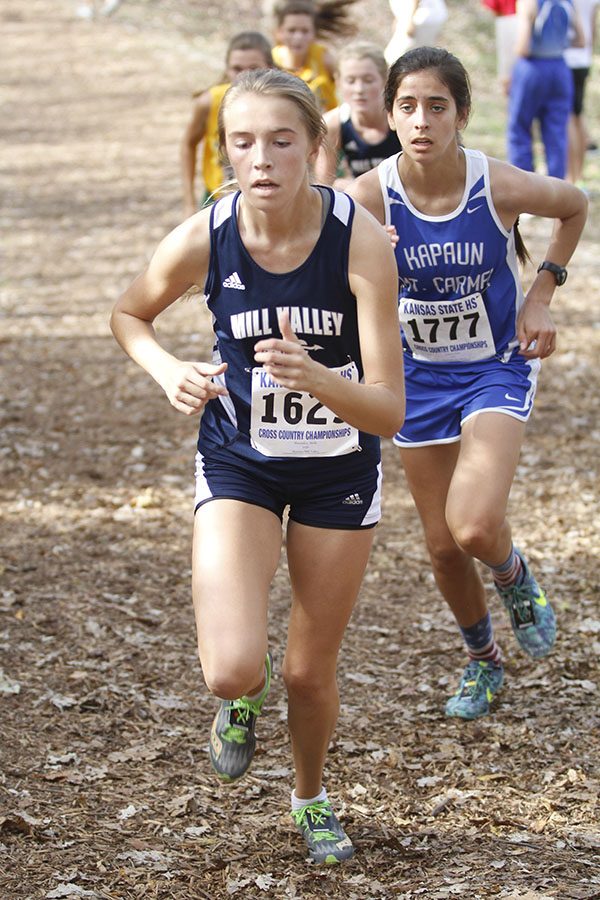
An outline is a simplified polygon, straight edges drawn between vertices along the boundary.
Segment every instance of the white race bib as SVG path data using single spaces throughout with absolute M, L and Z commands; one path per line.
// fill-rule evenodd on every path
M 486 359 L 495 355 L 496 349 L 488 316 L 482 294 L 478 292 L 454 300 L 434 303 L 405 297 L 399 299 L 399 317 L 404 335 L 415 359 L 434 363 L 471 362 Z
M 331 457 L 347 454 L 359 449 L 358 430 L 344 422 L 307 392 L 293 391 L 280 385 L 262 367 L 252 368 L 252 397 L 250 431 L 250 439 L 253 447 L 267 457 Z M 351 362 L 345 366 L 331 369 L 342 377 L 358 382 L 358 371 L 355 363 Z

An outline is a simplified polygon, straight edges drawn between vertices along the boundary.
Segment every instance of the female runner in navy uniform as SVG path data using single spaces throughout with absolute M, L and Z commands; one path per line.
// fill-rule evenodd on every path
M 514 549 L 506 509 L 528 417 L 531 413 L 540 361 L 555 350 L 555 330 L 548 308 L 555 289 L 566 277 L 565 267 L 576 246 L 587 216 L 584 193 L 560 180 L 527 172 L 460 146 L 458 131 L 466 125 L 472 104 L 468 76 L 458 59 L 444 50 L 425 47 L 406 52 L 391 68 L 385 90 L 385 106 L 404 150 L 355 181 L 349 192 L 387 226 L 395 226 L 398 240 L 395 250 L 400 284 L 399 309 L 405 352 L 407 410 L 404 426 L 396 437 L 407 479 L 423 524 L 436 582 L 458 621 L 470 656 L 458 690 L 445 706 L 448 715 L 472 718 L 486 714 L 504 675 L 493 633 L 477 559 L 489 566 L 520 646 L 534 658 L 548 654 L 555 640 L 555 620 L 551 605 L 535 580 L 522 553 Z M 515 225 L 521 212 L 556 219 L 546 256 L 525 298 L 520 283 L 517 262 L 527 256 Z
M 339 54 L 337 84 L 342 97 L 343 104 L 323 114 L 328 133 L 321 148 L 315 168 L 316 177 L 322 183 L 343 189 L 356 177 L 374 168 L 381 162 L 401 149 L 396 133 L 390 128 L 383 102 L 383 93 L 388 69 L 383 52 L 376 44 L 358 41 L 344 47 Z
M 162 241 L 147 268 L 119 298 L 111 318 L 114 335 L 128 354 L 156 379 L 176 409 L 188 415 L 203 413 L 198 444 L 193 565 L 193 590 L 200 660 L 207 685 L 222 700 L 211 731 L 210 759 L 221 780 L 231 783 L 246 772 L 255 748 L 254 726 L 271 683 L 271 658 L 267 651 L 267 596 L 281 553 L 283 510 L 288 505 L 287 552 L 292 592 L 288 639 L 283 665 L 296 776 L 291 812 L 315 862 L 337 862 L 352 855 L 352 845 L 331 809 L 321 782 L 325 758 L 338 713 L 336 658 L 361 583 L 379 514 L 381 478 L 379 434 L 392 436 L 402 424 L 404 407 L 402 353 L 397 325 L 396 268 L 388 238 L 373 218 L 344 194 L 310 185 L 308 172 L 324 135 L 323 121 L 307 84 L 289 73 L 273 70 L 244 73 L 223 99 L 220 115 L 220 137 L 240 189 L 191 217 Z M 157 341 L 151 322 L 192 285 L 203 286 L 213 316 L 216 339 L 212 363 L 174 359 Z

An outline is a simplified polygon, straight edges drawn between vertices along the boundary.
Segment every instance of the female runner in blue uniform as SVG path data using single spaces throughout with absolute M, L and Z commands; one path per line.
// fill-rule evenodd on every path
M 355 181 L 349 192 L 387 226 L 395 226 L 398 242 L 395 249 L 399 278 L 399 312 L 405 352 L 407 410 L 404 426 L 395 438 L 411 491 L 423 524 L 436 583 L 453 612 L 464 636 L 469 658 L 457 693 L 447 702 L 446 714 L 470 719 L 486 714 L 503 678 L 501 656 L 494 639 L 483 583 L 475 561 L 488 565 L 520 646 L 533 658 L 548 654 L 556 637 L 553 609 L 533 576 L 522 553 L 514 548 L 506 509 L 528 417 L 531 413 L 540 361 L 555 350 L 555 328 L 548 310 L 555 288 L 566 280 L 565 267 L 574 251 L 585 222 L 587 203 L 584 193 L 558 179 L 526 172 L 461 146 L 458 133 L 467 123 L 471 105 L 469 77 L 458 59 L 444 50 L 425 47 L 406 52 L 391 68 L 385 90 L 386 109 L 404 150 Z M 546 255 L 525 297 L 520 284 L 517 263 L 527 255 L 515 225 L 521 212 L 556 219 Z
M 189 416 L 203 412 L 198 443 L 193 561 L 193 592 L 200 660 L 208 688 L 222 699 L 211 731 L 210 754 L 213 767 L 224 782 L 233 782 L 247 771 L 255 749 L 255 722 L 270 687 L 271 670 L 267 628 L 268 593 L 281 553 L 283 511 L 288 506 L 287 552 L 292 594 L 287 646 L 282 669 L 288 695 L 289 722 L 296 773 L 291 812 L 315 862 L 337 862 L 352 855 L 353 847 L 332 810 L 321 782 L 325 758 L 339 709 L 335 667 L 340 644 L 360 587 L 379 514 L 381 481 L 379 434 L 392 436 L 402 424 L 404 407 L 402 351 L 397 324 L 397 272 L 389 240 L 376 221 L 344 194 L 310 185 L 308 172 L 323 139 L 324 123 L 308 85 L 293 75 L 276 70 L 243 73 L 225 96 L 220 111 L 220 139 L 240 189 L 186 220 L 161 242 L 147 268 L 117 301 L 112 318 L 113 332 L 124 350 L 159 383 L 176 409 Z M 204 288 L 216 335 L 212 362 L 178 360 L 159 345 L 151 322 L 194 284 Z

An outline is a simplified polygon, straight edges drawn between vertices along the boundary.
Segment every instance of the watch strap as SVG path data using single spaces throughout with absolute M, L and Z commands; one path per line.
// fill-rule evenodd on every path
M 556 280 L 557 286 L 561 286 L 566 281 L 567 275 L 567 269 L 564 267 L 549 261 L 543 261 L 538 267 L 537 272 L 543 270 L 547 270 L 553 273 Z

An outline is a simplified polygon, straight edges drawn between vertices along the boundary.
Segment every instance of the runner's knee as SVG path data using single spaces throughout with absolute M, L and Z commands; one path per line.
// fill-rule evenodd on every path
M 427 539 L 427 546 L 433 568 L 435 572 L 445 575 L 452 575 L 456 574 L 457 569 L 461 570 L 465 564 L 465 555 L 461 548 L 455 542 L 450 533 L 443 539 Z
M 501 515 L 491 511 L 487 511 L 478 514 L 474 514 L 463 520 L 452 524 L 451 529 L 454 539 L 462 551 L 472 557 L 485 559 L 488 554 L 488 550 L 496 545 L 500 529 L 504 520 L 504 510 Z
M 212 694 L 222 699 L 236 699 L 259 688 L 264 675 L 264 654 L 255 656 L 248 652 L 248 648 L 240 648 L 239 651 L 231 650 L 225 650 L 215 653 L 205 654 L 199 653 L 202 670 L 205 682 L 208 689 Z
M 284 662 L 282 673 L 288 696 L 292 696 L 297 700 L 318 704 L 320 700 L 328 697 L 333 687 L 335 690 L 335 673 L 329 678 L 321 665 L 307 666 L 297 666 Z

